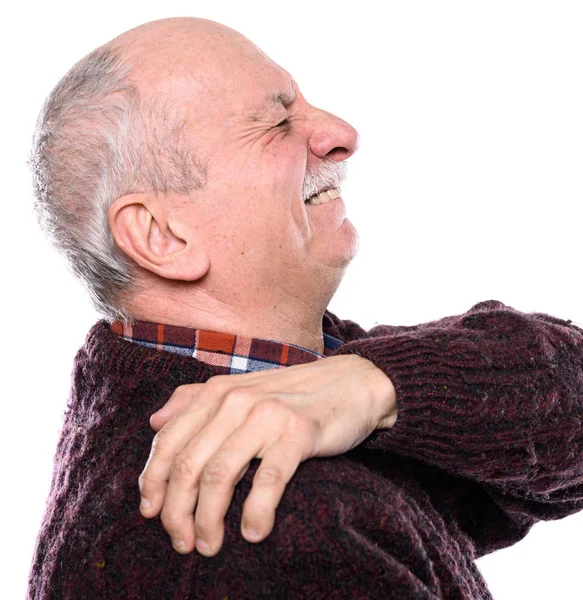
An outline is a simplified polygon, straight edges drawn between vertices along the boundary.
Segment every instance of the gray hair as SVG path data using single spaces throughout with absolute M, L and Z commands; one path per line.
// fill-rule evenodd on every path
M 144 100 L 136 87 L 128 78 L 132 65 L 119 54 L 110 42 L 90 53 L 73 66 L 50 93 L 38 117 L 29 163 L 32 172 L 36 211 L 39 223 L 49 238 L 65 258 L 74 274 L 84 282 L 95 308 L 109 320 L 132 320 L 124 305 L 124 298 L 139 289 L 132 262 L 117 246 L 108 227 L 107 211 L 112 202 L 126 194 L 157 191 L 190 194 L 206 185 L 207 168 L 194 153 L 184 125 L 185 120 L 169 102 Z

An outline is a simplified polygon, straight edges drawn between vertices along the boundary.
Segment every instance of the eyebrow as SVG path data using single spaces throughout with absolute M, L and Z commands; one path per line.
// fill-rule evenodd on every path
M 279 102 L 285 106 L 290 104 L 294 102 L 297 97 L 295 93 L 291 94 L 287 92 L 279 92 L 279 93 L 268 95 L 268 101 L 270 105 L 277 105 Z
M 291 93 L 284 91 L 273 93 L 271 93 L 266 96 L 264 108 L 257 111 L 252 115 L 253 120 L 257 121 L 261 119 L 270 109 L 279 104 L 286 106 L 293 103 L 297 99 L 297 95 L 295 93 Z

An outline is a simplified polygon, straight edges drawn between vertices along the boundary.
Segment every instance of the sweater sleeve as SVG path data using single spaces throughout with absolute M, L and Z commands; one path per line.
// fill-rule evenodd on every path
M 546 520 L 562 518 L 583 509 L 583 331 L 571 322 L 540 313 L 524 314 L 495 300 L 477 304 L 464 314 L 414 327 L 375 326 L 364 335 L 358 333 L 356 338 L 343 337 L 345 344 L 337 350 L 337 355 L 353 353 L 370 360 L 388 376 L 395 386 L 399 411 L 396 423 L 390 430 L 377 430 L 363 442 L 362 447 L 388 451 L 416 459 L 480 484 L 507 510 Z M 353 324 L 347 328 L 331 314 L 338 335 L 354 330 Z

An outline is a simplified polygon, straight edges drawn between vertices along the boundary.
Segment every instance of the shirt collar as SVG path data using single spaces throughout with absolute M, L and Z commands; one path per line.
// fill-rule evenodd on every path
M 152 323 L 144 321 L 135 321 L 131 324 L 115 321 L 110 324 L 111 330 L 126 340 L 148 347 L 171 352 L 184 356 L 190 356 L 213 367 L 218 374 L 239 374 L 281 368 L 297 364 L 312 362 L 331 355 L 344 343 L 340 340 L 327 334 L 323 333 L 324 349 L 323 355 L 299 346 L 274 340 L 236 335 L 227 333 L 195 329 L 186 327 Z

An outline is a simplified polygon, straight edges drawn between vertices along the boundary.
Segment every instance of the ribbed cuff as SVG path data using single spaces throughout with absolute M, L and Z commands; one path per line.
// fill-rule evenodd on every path
M 389 377 L 395 388 L 398 410 L 398 416 L 394 426 L 387 430 L 377 430 L 360 445 L 366 448 L 387 450 L 419 458 L 427 457 L 421 447 L 424 441 L 431 441 L 429 455 L 436 456 L 433 441 L 436 437 L 436 419 L 438 415 L 434 407 L 444 405 L 451 400 L 452 377 L 453 373 L 443 365 L 443 357 L 437 352 L 435 346 L 439 344 L 439 336 L 435 335 L 437 340 L 426 341 L 418 339 L 411 339 L 405 336 L 371 338 L 358 340 L 344 344 L 336 353 L 338 355 L 355 354 L 369 360 Z M 444 433 L 449 429 L 446 425 Z

